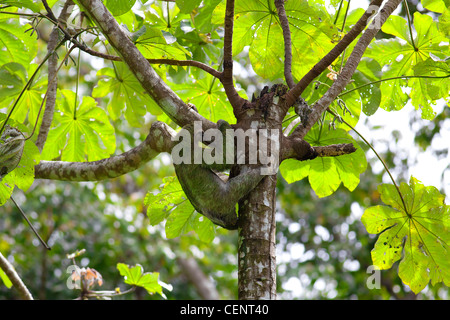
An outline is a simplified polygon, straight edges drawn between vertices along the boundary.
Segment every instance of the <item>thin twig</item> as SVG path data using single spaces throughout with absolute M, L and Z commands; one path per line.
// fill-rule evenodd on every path
M 354 91 L 356 91 L 364 87 L 372 85 L 383 82 L 388 81 L 403 79 L 405 80 L 410 79 L 443 79 L 450 78 L 450 74 L 443 76 L 418 75 L 404 76 L 399 76 L 386 78 L 367 83 L 364 84 L 354 88 L 348 90 L 343 92 L 338 96 L 341 97 Z
M 39 117 L 43 107 L 44 103 L 45 102 L 50 91 L 50 87 L 47 87 L 46 93 L 45 94 L 42 100 L 37 117 L 35 124 L 31 133 L 25 140 L 27 140 L 31 138 L 34 134 L 37 126 Z M 68 51 L 65 56 L 63 60 L 55 72 L 51 81 L 55 81 L 54 80 L 57 76 L 57 74 L 62 66 L 68 58 L 70 54 L 76 47 L 74 44 Z
M 19 94 L 7 116 L 1 128 L 0 129 L 0 137 L 7 123 L 18 104 L 22 96 L 25 92 L 31 85 L 33 81 L 35 76 L 36 76 L 40 69 L 54 52 L 64 43 L 63 39 L 57 46 L 53 52 L 48 52 L 46 56 L 43 59 L 43 60 L 38 66 L 27 82 L 22 90 Z
M 167 65 L 184 66 L 188 66 L 200 68 L 213 76 L 220 79 L 222 77 L 222 73 L 207 65 L 201 62 L 192 60 L 184 60 L 164 59 L 147 59 L 151 65 L 152 64 L 163 64 Z
M 10 199 L 11 199 L 14 204 L 20 212 L 25 221 L 27 222 L 29 226 L 40 242 L 47 250 L 51 250 L 51 249 L 47 244 L 41 237 L 38 232 L 34 227 L 30 220 L 29 220 L 24 212 L 18 204 L 11 195 Z
M 355 46 L 345 66 L 334 83 L 320 99 L 315 104 L 305 124 L 296 128 L 293 134 L 301 138 L 303 138 L 312 127 L 320 118 L 329 106 L 338 96 L 343 90 L 349 82 L 357 67 L 365 51 L 373 39 L 387 19 L 402 1 L 403 0 L 389 0 L 384 7 L 376 17 L 374 22 L 363 34 Z
M 210 128 L 217 127 L 217 124 L 207 119 L 194 110 L 180 98 L 174 90 L 169 87 L 157 73 L 120 26 L 116 20 L 107 9 L 101 0 L 78 0 L 77 2 L 80 7 L 99 28 L 110 44 L 118 53 L 135 76 L 144 89 L 155 101 L 168 116 L 178 125 L 183 126 L 194 121 L 201 121 L 205 128 Z
M 369 7 L 354 26 L 330 52 L 324 57 L 286 94 L 286 101 L 285 108 L 287 109 L 292 106 L 311 82 L 331 65 L 332 62 L 336 60 L 339 56 L 356 38 L 366 27 L 369 19 L 374 14 L 374 8 L 378 8 L 382 4 L 383 0 L 372 0 Z
M 369 141 L 352 126 L 348 123 L 341 117 L 339 117 L 341 122 L 345 124 L 357 134 L 366 144 L 374 153 L 379 160 L 382 164 L 389 176 L 398 193 L 403 205 L 405 212 L 408 213 L 408 212 L 404 198 L 400 190 L 387 165 L 383 159 L 378 153 Z M 335 113 L 328 108 L 327 111 L 328 112 L 335 117 L 338 117 Z

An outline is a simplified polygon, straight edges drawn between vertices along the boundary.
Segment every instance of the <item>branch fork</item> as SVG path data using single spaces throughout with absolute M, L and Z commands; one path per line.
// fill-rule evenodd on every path
M 158 103 L 166 113 L 180 126 L 197 121 L 201 121 L 204 129 L 217 128 L 216 124 L 205 119 L 186 104 L 162 81 L 150 65 L 150 61 L 144 58 L 119 26 L 100 0 L 80 0 L 79 2 L 101 29 L 120 55 L 120 59 L 127 63 L 144 88 Z M 79 181 L 88 180 L 101 180 L 115 177 L 135 170 L 153 158 L 160 152 L 168 152 L 172 145 L 169 141 L 174 134 L 168 126 L 157 122 L 152 127 L 145 141 L 138 146 L 125 153 L 102 160 L 88 163 L 68 163 L 53 161 L 42 161 L 36 168 L 36 178 Z M 328 91 L 315 105 L 307 123 L 298 126 L 290 136 L 282 138 L 280 161 L 290 158 L 303 160 L 315 157 L 337 156 L 354 152 L 355 148 L 351 145 L 337 145 L 321 147 L 312 147 L 302 139 L 348 82 L 355 69 L 365 49 L 381 27 L 368 28 L 355 47 L 355 53 L 351 55 L 346 65 L 333 85 Z M 192 62 L 171 60 L 169 61 L 153 60 L 153 63 L 165 63 L 177 65 L 195 65 L 215 75 L 222 82 L 235 114 L 241 116 L 243 107 L 252 105 L 252 103 L 240 97 L 233 86 L 232 71 L 232 36 L 234 13 L 234 0 L 228 0 L 226 5 L 224 51 L 224 71 L 220 72 Z M 277 111 L 280 118 L 284 117 L 289 107 L 294 104 L 308 84 L 331 64 L 339 55 L 364 29 L 372 13 L 368 10 L 331 52 L 327 55 L 302 79 L 295 85 L 289 80 L 289 88 L 278 105 L 282 109 Z M 285 43 L 289 42 L 288 22 L 285 18 L 284 1 L 275 0 L 277 10 L 284 29 Z M 389 0 L 377 21 L 385 21 L 401 0 Z M 381 5 L 382 0 L 373 0 L 370 5 Z M 289 78 L 289 66 L 286 65 L 285 74 Z M 286 60 L 290 59 L 289 50 L 286 48 Z

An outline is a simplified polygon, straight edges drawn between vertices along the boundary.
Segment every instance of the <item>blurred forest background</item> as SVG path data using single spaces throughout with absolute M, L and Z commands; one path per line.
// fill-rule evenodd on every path
M 160 272 L 160 280 L 172 286 L 172 291 L 163 289 L 168 299 L 201 299 L 208 298 L 237 299 L 237 233 L 220 229 L 212 244 L 202 243 L 194 233 L 174 239 L 166 239 L 163 226 L 150 227 L 143 202 L 144 196 L 150 190 L 157 190 L 164 177 L 174 174 L 169 155 L 162 154 L 136 172 L 113 180 L 95 183 L 72 183 L 38 180 L 25 195 L 16 189 L 14 197 L 52 248 L 51 252 L 41 247 L 11 201 L 1 208 L 0 229 L 0 252 L 8 257 L 36 299 L 74 299 L 78 293 L 67 288 L 67 268 L 73 263 L 65 255 L 84 248 L 87 252 L 77 259 L 79 266 L 94 268 L 102 275 L 104 284 L 99 289 L 127 288 L 116 267 L 119 262 L 142 265 L 145 271 Z M 364 208 L 381 203 L 376 187 L 385 175 L 373 153 L 361 142 L 369 162 L 368 170 L 361 176 L 361 182 L 353 193 L 342 187 L 330 197 L 319 200 L 305 180 L 289 185 L 279 176 L 278 182 L 277 245 L 278 299 L 449 299 L 449 289 L 443 285 L 429 286 L 417 296 L 402 284 L 397 274 L 397 265 L 380 273 L 380 289 L 369 289 L 367 282 L 372 273 L 366 270 L 371 264 L 370 252 L 376 240 L 375 236 L 368 235 L 360 220 Z M 405 131 L 362 118 L 359 124 L 369 141 L 377 140 L 375 146 L 392 169 L 397 182 L 406 181 L 419 158 L 410 151 L 417 151 L 450 133 L 450 108 L 443 105 L 440 114 L 432 121 L 421 120 L 419 114 L 403 110 L 401 114 L 414 116 L 414 145 L 405 144 Z M 90 92 L 95 84 L 91 80 L 103 61 L 82 54 L 81 70 L 80 89 Z M 117 136 L 131 137 L 117 142 L 119 153 L 130 149 L 135 138 L 144 139 L 153 119 L 149 118 L 141 131 L 133 131 L 125 124 L 116 126 Z M 268 83 L 257 83 L 244 54 L 239 61 L 242 67 L 239 81 L 249 96 Z M 139 289 L 116 299 L 162 299 L 160 295 L 149 296 L 145 290 Z M 448 148 L 437 147 L 430 153 L 431 157 L 449 166 Z M 65 70 L 60 75 L 59 81 L 69 87 L 76 84 L 74 74 Z M 41 23 L 39 46 L 45 46 L 52 25 Z M 15 290 L 0 285 L 0 299 L 19 299 Z M 439 185 L 434 185 L 443 191 L 450 180 L 440 171 Z M 425 12 L 417 1 L 409 1 L 411 10 Z M 205 293 L 199 284 L 210 284 L 212 289 Z

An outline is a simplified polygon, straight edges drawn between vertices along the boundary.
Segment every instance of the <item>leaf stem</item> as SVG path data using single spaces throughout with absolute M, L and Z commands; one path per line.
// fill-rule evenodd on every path
M 348 3 L 347 8 L 345 13 L 343 22 L 341 30 L 341 32 L 344 32 L 347 19 L 350 6 L 351 0 L 349 0 Z M 345 48 L 342 53 L 341 61 L 341 65 L 339 70 L 339 74 L 342 71 L 344 64 L 345 57 L 347 48 Z
M 405 6 L 407 15 L 408 23 L 409 30 L 411 39 L 411 43 L 413 47 L 416 52 L 418 51 L 418 47 L 417 49 L 413 36 L 412 25 L 412 21 L 410 12 L 409 7 L 407 0 L 405 0 L 403 1 Z
M 346 91 L 340 94 L 339 97 L 360 89 L 367 86 L 387 81 L 402 79 L 412 79 L 416 78 L 433 79 L 441 79 L 450 78 L 450 74 L 443 76 L 425 76 L 427 75 L 417 76 L 414 75 L 410 76 L 400 76 L 387 78 L 378 80 L 368 83 L 359 86 L 352 89 Z
M 21 208 L 11 195 L 10 199 L 11 199 L 14 204 L 20 212 L 22 216 L 28 224 L 40 242 L 47 250 L 52 250 L 40 236 L 36 229 L 35 229 L 33 225 Z
M 335 17 L 334 24 L 335 26 L 336 24 L 340 14 L 341 8 L 342 10 L 343 0 L 340 1 L 342 2 L 340 2 L 338 10 Z
M 167 28 L 169 29 L 171 28 L 170 17 L 170 13 L 169 2 L 166 2 L 167 18 Z
M 73 119 L 76 120 L 77 118 L 77 108 L 78 92 L 79 88 L 80 70 L 80 60 L 81 50 L 78 51 L 77 66 L 77 70 L 76 89 L 75 95 L 74 110 L 74 114 Z
M 383 159 L 378 153 L 369 141 L 351 125 L 328 108 L 327 111 L 328 112 L 332 115 L 336 117 L 339 117 L 341 122 L 345 124 L 355 132 L 367 145 L 374 153 L 384 167 L 396 189 L 402 202 L 405 212 L 405 213 L 409 214 L 405 203 L 404 198 L 400 190 L 387 165 Z
M 44 96 L 41 103 L 39 110 L 33 130 L 31 134 L 24 140 L 28 140 L 34 135 L 38 122 L 44 103 L 47 98 L 48 94 L 50 90 L 50 87 L 48 87 Z M 56 71 L 54 76 L 51 80 L 50 83 L 56 80 L 57 74 L 69 56 L 71 52 L 75 47 L 76 49 L 76 45 L 73 45 L 66 54 L 63 60 Z

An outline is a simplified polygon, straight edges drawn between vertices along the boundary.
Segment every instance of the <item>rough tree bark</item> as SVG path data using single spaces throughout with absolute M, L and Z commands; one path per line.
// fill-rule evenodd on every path
M 276 176 L 268 176 L 242 201 L 239 212 L 239 299 L 245 300 L 252 299 L 276 299 L 276 262 L 275 213 L 276 207 L 275 202 Z M 333 85 L 319 101 L 314 106 L 308 122 L 299 126 L 289 138 L 302 140 L 306 134 L 318 120 L 320 116 L 349 82 L 358 65 L 365 50 L 387 19 L 401 2 L 401 0 L 389 0 L 358 41 L 342 72 Z M 285 76 L 291 90 L 285 94 L 280 104 L 272 104 L 270 112 L 275 108 L 279 110 L 287 110 L 299 96 L 305 87 L 303 83 L 307 85 L 338 57 L 341 52 L 364 30 L 370 16 L 374 14 L 374 6 L 378 7 L 383 1 L 376 0 L 371 2 L 370 7 L 353 28 L 335 48 L 329 55 L 324 58 L 305 76 L 306 80 L 300 80 L 299 85 L 295 86 L 291 83 L 290 68 L 291 61 L 289 47 L 285 51 Z M 283 24 L 285 14 L 282 1 L 275 0 L 280 20 Z M 268 128 L 277 128 L 277 117 L 280 113 L 275 112 L 273 121 L 268 123 Z M 289 31 L 284 23 L 284 41 L 290 41 Z

